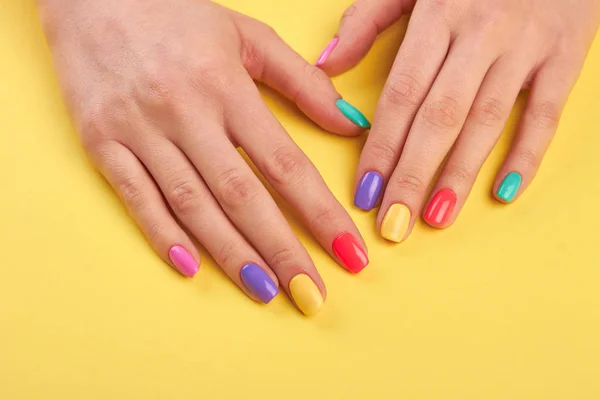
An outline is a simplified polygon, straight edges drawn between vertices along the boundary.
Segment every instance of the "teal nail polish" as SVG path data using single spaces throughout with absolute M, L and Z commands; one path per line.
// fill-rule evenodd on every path
M 345 116 L 355 124 L 360 127 L 366 129 L 371 127 L 371 125 L 367 118 L 356 108 L 352 105 L 343 99 L 336 100 L 336 105 Z
M 501 184 L 497 192 L 497 197 L 507 202 L 511 202 L 514 198 L 519 189 L 522 182 L 522 176 L 518 173 L 514 172 L 510 172 L 504 179 Z

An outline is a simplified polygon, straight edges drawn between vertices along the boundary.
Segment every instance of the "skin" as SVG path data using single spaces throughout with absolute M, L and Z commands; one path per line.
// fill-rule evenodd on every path
M 386 186 L 377 219 L 378 227 L 391 204 L 400 203 L 408 207 L 412 214 L 408 235 L 418 217 L 431 198 L 427 198 L 429 187 L 432 195 L 447 187 L 456 193 L 457 203 L 447 222 L 433 227 L 444 228 L 453 223 L 465 202 L 482 165 L 495 145 L 505 125 L 518 94 L 524 88 L 530 88 L 528 102 L 512 147 L 498 173 L 493 189 L 495 196 L 502 179 L 513 170 L 524 177 L 517 198 L 531 182 L 554 135 L 565 103 L 579 73 L 600 21 L 600 2 L 596 0 L 389 0 L 358 0 L 345 12 L 338 32 L 339 44 L 321 68 L 331 76 L 349 70 L 364 57 L 379 34 L 404 14 L 412 11 L 408 29 L 380 99 L 371 131 L 361 156 L 356 177 L 357 184 L 366 172 L 375 171 L 383 176 Z M 439 168 L 441 172 L 436 182 L 434 177 Z
M 202 244 L 229 277 L 250 297 L 256 299 L 240 280 L 240 270 L 246 263 L 257 263 L 288 293 L 290 279 L 301 273 L 309 275 L 326 297 L 325 286 L 312 261 L 265 187 L 235 148 L 241 147 L 276 191 L 291 204 L 323 247 L 335 258 L 331 245 L 335 237 L 344 232 L 352 233 L 366 247 L 350 217 L 329 190 L 314 166 L 291 139 L 264 103 L 253 80 L 261 81 L 290 99 L 310 118 L 326 130 L 345 136 L 361 134 L 361 130 L 345 118 L 334 104 L 340 97 L 325 73 L 307 63 L 281 40 L 271 28 L 257 21 L 210 2 L 194 0 L 39 0 L 39 10 L 67 105 L 87 153 L 121 198 L 158 254 L 172 266 L 168 253 L 173 245 L 181 245 L 198 261 L 199 255 L 192 242 L 192 236 Z

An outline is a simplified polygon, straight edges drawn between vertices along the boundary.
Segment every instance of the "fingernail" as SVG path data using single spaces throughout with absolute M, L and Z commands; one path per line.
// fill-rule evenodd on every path
M 370 128 L 371 125 L 367 118 L 356 108 L 352 105 L 343 99 L 339 99 L 336 101 L 336 105 L 341 112 L 351 121 L 356 125 L 360 127 L 365 129 Z
M 502 200 L 506 202 L 511 202 L 515 197 L 517 193 L 522 182 L 522 177 L 519 173 L 515 172 L 510 172 L 504 179 L 498 189 L 497 193 L 497 197 Z
M 408 230 L 411 217 L 411 211 L 403 204 L 392 204 L 386 213 L 381 226 L 381 236 L 386 239 L 394 242 L 399 243 L 403 240 Z
M 356 191 L 354 201 L 355 206 L 366 211 L 373 209 L 377 203 L 382 190 L 383 182 L 383 178 L 378 172 L 367 172 L 362 178 Z
M 266 272 L 256 264 L 248 264 L 243 266 L 240 273 L 241 279 L 245 286 L 258 298 L 264 303 L 267 304 L 278 294 L 278 289 L 276 285 Z
M 343 264 L 346 269 L 352 273 L 356 274 L 363 270 L 368 265 L 369 261 L 359 242 L 354 237 L 354 236 L 348 233 L 343 233 L 334 239 L 332 247 L 334 252 Z
M 305 274 L 300 274 L 292 278 L 289 284 L 290 293 L 297 306 L 305 315 L 310 316 L 317 314 L 322 307 L 324 302 L 320 290 L 309 276 Z
M 438 191 L 431 201 L 424 215 L 425 221 L 431 225 L 440 227 L 445 224 L 451 216 L 456 203 L 456 195 L 451 189 L 443 189 Z
M 172 262 L 178 271 L 184 275 L 188 277 L 193 277 L 197 273 L 199 269 L 199 265 L 189 252 L 184 248 L 180 246 L 173 246 L 169 251 L 169 257 Z
M 325 63 L 325 62 L 329 57 L 339 42 L 339 37 L 335 36 L 323 51 L 318 58 L 316 64 L 315 62 L 315 66 L 320 66 Z

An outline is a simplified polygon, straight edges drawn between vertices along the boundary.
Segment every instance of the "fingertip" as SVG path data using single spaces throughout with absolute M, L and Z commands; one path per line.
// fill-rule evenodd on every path
M 175 245 L 170 248 L 168 253 L 168 257 L 172 264 L 174 268 L 178 271 L 183 275 L 190 278 L 194 277 L 199 270 L 200 266 L 199 257 L 195 258 L 192 255 L 187 249 L 179 245 Z

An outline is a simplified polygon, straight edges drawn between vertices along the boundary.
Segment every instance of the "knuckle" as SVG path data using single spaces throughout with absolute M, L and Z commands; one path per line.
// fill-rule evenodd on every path
M 162 105 L 171 103 L 172 97 L 171 85 L 167 74 L 162 70 L 158 68 L 148 69 L 142 73 L 139 79 L 139 85 L 138 94 L 143 104 Z
M 347 8 L 342 15 L 342 21 L 349 19 L 358 14 L 358 7 L 355 5 L 357 4 L 353 4 Z
M 271 255 L 269 264 L 273 266 L 280 266 L 278 267 L 289 265 L 293 263 L 296 255 L 292 247 L 285 246 L 272 253 Z
M 240 242 L 236 241 L 232 239 L 233 240 L 228 240 L 221 244 L 218 249 L 216 255 L 217 259 L 221 265 L 225 266 L 229 265 L 234 258 L 236 253 L 237 253 L 240 246 Z
M 222 174 L 218 179 L 217 190 L 219 201 L 227 207 L 235 209 L 245 206 L 252 202 L 258 193 L 249 180 L 238 169 L 231 169 Z
M 316 231 L 322 231 L 338 225 L 338 218 L 336 214 L 333 209 L 326 207 L 315 214 L 311 217 L 309 223 L 311 228 Z
M 128 176 L 120 182 L 119 182 L 117 190 L 124 203 L 131 209 L 139 209 L 145 207 L 146 201 L 140 182 L 133 176 Z
M 419 105 L 421 98 L 422 86 L 413 74 L 405 73 L 400 73 L 393 77 L 390 84 L 385 87 L 383 94 L 383 98 L 392 105 L 403 107 L 415 107 Z
M 488 98 L 479 103 L 476 103 L 471 110 L 470 115 L 479 125 L 494 127 L 502 123 L 505 118 L 505 109 L 501 101 L 495 98 Z
M 459 127 L 461 121 L 460 114 L 461 110 L 459 104 L 453 96 L 444 96 L 439 99 L 425 104 L 422 111 L 422 117 L 425 122 L 434 127 L 445 130 L 453 130 Z
M 306 174 L 308 161 L 299 150 L 294 149 L 284 146 L 283 146 L 276 149 L 273 153 L 267 160 L 265 164 L 265 177 L 270 181 L 276 184 L 292 184 L 302 179 Z
M 94 105 L 88 106 L 86 111 L 82 113 L 77 124 L 80 138 L 83 146 L 86 151 L 93 154 L 100 146 L 104 142 L 108 140 L 122 122 L 126 119 L 125 114 L 126 104 L 116 97 L 111 100 L 102 100 Z
M 165 231 L 165 227 L 164 223 L 156 221 L 150 224 L 147 230 L 147 235 L 150 242 L 153 243 L 160 242 L 162 238 L 166 237 L 164 236 Z
M 464 184 L 472 182 L 474 179 L 474 174 L 464 165 L 453 165 L 448 167 L 447 172 L 448 178 L 452 181 L 462 183 Z
M 176 215 L 187 215 L 191 212 L 197 211 L 200 207 L 201 198 L 199 188 L 195 185 L 188 181 L 180 181 L 173 186 L 168 195 L 168 201 Z
M 541 162 L 541 156 L 536 152 L 530 149 L 519 149 L 518 155 L 519 163 L 523 165 L 524 169 L 533 170 L 537 169 L 537 168 Z
M 551 101 L 544 101 L 533 105 L 530 112 L 530 117 L 533 123 L 534 128 L 541 129 L 556 129 L 559 123 L 562 110 L 560 106 L 556 103 Z
M 365 150 L 368 155 L 368 159 L 373 160 L 378 164 L 387 166 L 392 165 L 396 163 L 399 155 L 399 151 L 386 141 L 379 140 L 375 140 L 370 142 Z
M 239 84 L 239 79 L 235 78 L 232 68 L 224 55 L 218 54 L 220 50 L 216 50 L 216 55 L 211 58 L 204 56 L 193 59 L 188 62 L 188 76 L 189 82 L 195 90 L 204 94 L 207 90 L 228 93 L 232 91 L 232 88 Z
M 398 193 L 407 193 L 410 195 L 419 195 L 424 192 L 424 191 L 427 186 L 421 178 L 417 174 L 411 173 L 403 173 L 396 175 L 392 176 L 390 184 Z

